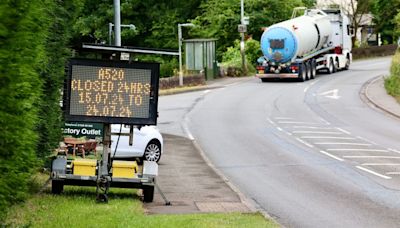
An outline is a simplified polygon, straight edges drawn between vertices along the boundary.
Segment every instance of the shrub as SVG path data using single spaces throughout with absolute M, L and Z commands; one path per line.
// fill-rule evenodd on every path
M 28 190 L 28 182 L 37 161 L 35 152 L 38 135 L 35 130 L 38 118 L 37 111 L 37 104 L 41 97 L 42 91 L 42 81 L 38 72 L 45 55 L 44 49 L 47 32 L 47 19 L 46 10 L 48 6 L 47 1 L 0 1 L 0 19 L 1 23 L 0 30 L 0 108 L 0 171 L 1 175 L 0 182 L 0 222 L 7 207 L 24 199 Z
M 390 75 L 389 77 L 385 79 L 385 87 L 388 93 L 393 96 L 400 102 L 400 51 L 398 50 L 394 56 L 392 60 L 392 63 L 390 71 Z
M 234 46 L 228 47 L 226 52 L 222 55 L 222 67 L 225 68 L 228 76 L 240 76 L 242 73 L 242 59 L 240 51 L 240 41 L 235 39 Z M 249 39 L 245 42 L 246 60 L 246 64 L 248 73 L 254 73 L 255 71 L 254 65 L 255 65 L 257 59 L 261 54 L 260 44 L 257 40 Z

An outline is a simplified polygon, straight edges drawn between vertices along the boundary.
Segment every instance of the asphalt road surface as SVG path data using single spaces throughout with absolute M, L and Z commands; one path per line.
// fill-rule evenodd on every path
M 253 78 L 244 79 L 221 88 L 197 92 L 161 97 L 159 125 L 162 132 L 185 136 L 197 141 L 213 164 L 238 188 L 281 224 L 288 227 L 400 227 L 400 121 L 372 108 L 362 101 L 361 90 L 364 83 L 374 77 L 387 74 L 390 66 L 390 57 L 353 62 L 349 71 L 342 71 L 331 75 L 325 74 L 319 75 L 316 79 L 304 82 L 274 82 L 262 83 L 259 79 Z

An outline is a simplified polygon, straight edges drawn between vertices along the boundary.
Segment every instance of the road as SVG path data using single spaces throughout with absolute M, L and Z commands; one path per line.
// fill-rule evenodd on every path
M 363 84 L 376 76 L 389 73 L 390 57 L 353 62 L 350 71 L 343 71 L 331 75 L 325 74 L 304 83 L 294 82 L 279 82 L 261 83 L 258 79 L 250 78 L 218 89 L 163 97 L 160 100 L 160 114 L 159 125 L 162 132 L 182 135 L 196 140 L 213 164 L 248 197 L 258 204 L 260 208 L 272 216 L 281 224 L 288 227 L 398 227 L 400 223 L 400 146 L 399 142 L 400 128 L 400 121 L 372 108 L 363 102 L 360 93 Z

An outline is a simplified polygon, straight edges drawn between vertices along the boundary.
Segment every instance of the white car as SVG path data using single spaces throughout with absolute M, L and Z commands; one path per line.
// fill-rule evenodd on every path
M 161 158 L 163 146 L 163 139 L 161 134 L 156 126 L 144 126 L 139 129 L 135 127 L 134 130 L 133 142 L 132 145 L 129 145 L 129 135 L 121 135 L 118 142 L 118 147 L 115 153 L 116 144 L 117 146 L 118 135 L 117 135 L 120 131 L 120 124 L 112 124 L 111 127 L 112 134 L 111 137 L 112 142 L 111 147 L 111 156 L 114 156 L 114 152 L 116 158 L 139 158 L 142 160 L 153 161 L 158 162 Z M 121 133 L 124 134 L 129 133 L 130 129 L 130 126 L 122 125 Z

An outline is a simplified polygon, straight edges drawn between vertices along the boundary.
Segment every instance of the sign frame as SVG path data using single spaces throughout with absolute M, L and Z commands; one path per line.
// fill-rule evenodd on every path
M 64 84 L 63 103 L 63 108 L 65 120 L 72 122 L 93 122 L 113 124 L 145 125 L 157 125 L 158 109 L 158 101 L 159 79 L 160 63 L 134 62 L 115 60 L 86 59 L 73 58 L 68 61 L 67 76 Z M 148 118 L 126 117 L 104 116 L 76 115 L 70 114 L 71 103 L 70 105 L 71 97 L 71 92 L 72 70 L 72 66 L 106 67 L 109 67 L 129 69 L 145 69 L 151 71 L 149 101 L 149 113 Z

